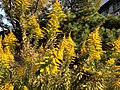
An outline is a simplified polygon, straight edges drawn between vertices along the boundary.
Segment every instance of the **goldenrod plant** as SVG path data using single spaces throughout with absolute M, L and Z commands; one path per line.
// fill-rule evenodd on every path
M 68 7 L 67 8 L 64 2 L 67 0 L 55 0 L 2 0 L 2 4 L 5 10 L 6 16 L 11 27 L 10 28 L 4 25 L 2 28 L 6 30 L 0 37 L 0 90 L 120 90 L 120 68 L 119 64 L 120 56 L 120 35 L 115 34 L 120 31 L 119 29 L 115 31 L 114 29 L 105 28 L 103 25 L 104 17 L 97 13 L 97 9 L 95 3 L 99 3 L 101 1 L 91 0 L 86 1 L 82 0 L 80 1 L 83 2 L 81 9 L 77 5 L 76 1 L 67 3 Z M 72 2 L 73 6 L 70 6 L 71 4 Z M 0 26 L 1 28 L 2 22 Z

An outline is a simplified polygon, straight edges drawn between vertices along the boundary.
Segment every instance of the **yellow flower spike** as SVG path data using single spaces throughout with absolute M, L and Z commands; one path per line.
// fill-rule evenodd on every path
M 12 30 L 10 30 L 10 32 L 7 36 L 6 34 L 3 40 L 3 44 L 5 45 L 9 45 L 12 44 L 16 41 L 18 41 L 15 36 L 12 32 Z
M 48 62 L 48 60 L 45 60 L 45 62 Z
M 21 19 L 22 23 L 22 27 L 26 30 L 30 32 L 32 32 L 30 31 L 31 29 L 33 33 L 35 37 L 43 38 L 44 36 L 43 32 L 44 34 L 44 32 L 40 27 L 39 23 L 38 23 L 35 15 L 31 15 L 28 19 L 23 18 Z
M 100 37 L 99 34 L 99 27 L 94 30 L 96 31 L 94 31 L 89 34 L 87 42 L 88 46 L 87 51 L 89 51 L 90 58 L 94 60 L 97 59 L 95 60 L 100 60 L 101 58 L 101 54 L 103 54 L 102 45 L 102 43 L 100 42 L 102 42 Z
M 0 90 L 14 90 L 14 86 L 10 83 L 9 82 L 5 83 L 1 88 L 0 86 Z
M 115 75 L 120 75 L 120 74 L 119 70 L 118 72 L 115 72 Z
M 63 32 L 57 28 L 60 28 L 60 22 L 64 20 L 65 20 L 66 16 L 63 12 L 61 6 L 61 4 L 57 1 L 59 0 L 56 0 L 52 6 L 52 9 L 48 16 L 50 19 L 48 21 L 46 27 L 48 28 L 44 28 L 47 32 L 51 34 L 55 34 L 61 32 Z
M 114 82 L 113 87 L 120 87 L 120 79 L 118 79 L 118 80 Z
M 30 4 L 29 0 L 15 0 L 15 3 L 17 7 L 18 9 L 18 7 L 22 7 L 22 9 L 24 9 L 28 10 L 28 9 L 30 5 Z
M 115 40 L 112 44 L 113 46 L 112 50 L 116 51 L 112 54 L 118 55 L 120 52 L 120 36 L 119 38 Z
M 115 66 L 112 68 L 119 70 L 120 70 L 120 65 L 119 66 Z
M 57 57 L 57 50 L 55 49 L 53 49 L 53 52 L 56 57 Z
M 75 42 L 74 42 L 71 37 L 71 33 L 70 31 L 68 38 L 67 39 L 71 45 L 76 46 Z
M 0 59 L 0 61 L 3 65 L 4 66 L 7 68 L 10 68 L 10 63 L 13 63 L 14 61 L 14 57 L 10 50 L 10 47 L 8 46 L 6 46 L 2 52 L 0 54 L 1 54 Z

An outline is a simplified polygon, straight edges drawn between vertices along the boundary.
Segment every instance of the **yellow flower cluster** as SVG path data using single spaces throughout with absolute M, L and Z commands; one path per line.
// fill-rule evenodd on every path
M 45 72 L 53 74 L 57 74 L 58 70 L 59 71 L 58 67 L 59 69 L 59 64 L 61 64 L 61 62 L 56 58 L 54 56 L 53 50 L 47 49 L 46 52 L 46 54 L 43 59 L 46 61 L 40 62 L 41 66 L 43 66 L 41 65 L 45 66 L 45 68 L 41 68 L 40 71 L 41 72 Z
M 119 79 L 115 81 L 113 85 L 113 87 L 119 87 L 120 89 L 120 79 Z
M 91 59 L 96 60 L 94 59 L 99 60 L 101 59 L 101 55 L 103 52 L 102 48 L 101 39 L 99 35 L 99 27 L 95 29 L 96 30 L 90 33 L 87 41 L 88 43 L 88 48 L 87 48 Z
M 74 41 L 72 39 L 70 35 L 70 33 L 67 39 L 64 34 L 64 37 L 59 46 L 60 46 L 60 49 L 65 51 L 65 52 L 71 56 L 75 57 L 76 56 L 75 52 L 75 48 L 74 48 L 76 45 Z
M 48 56 L 50 57 L 45 57 L 46 60 L 47 58 L 46 62 L 50 62 L 51 60 L 51 64 L 50 65 L 46 67 L 47 72 L 49 72 L 49 71 L 53 74 L 57 74 L 58 71 L 59 73 L 59 66 L 62 65 L 63 55 L 63 51 L 60 52 L 58 48 L 54 48 L 53 50 L 49 50 L 48 48 L 49 55 Z M 61 54 L 62 54 L 62 55 L 61 56 Z M 61 61 L 60 62 L 60 60 L 61 60 Z
M 7 68 L 11 67 L 10 66 L 9 67 L 10 63 L 14 62 L 14 57 L 12 53 L 11 52 L 9 44 L 10 46 L 13 42 L 14 44 L 14 41 L 18 41 L 17 40 L 11 31 L 10 32 L 7 36 L 6 35 L 3 41 L 2 40 L 2 36 L 0 39 L 0 63 L 1 63 Z M 2 42 L 1 44 L 2 41 L 4 45 L 6 45 L 3 50 Z
M 60 26 L 60 22 L 59 24 L 58 18 L 55 14 L 51 14 L 48 16 L 52 19 L 48 20 L 47 27 L 47 29 L 46 29 L 48 33 L 53 32 L 53 33 L 60 32 L 58 29 Z
M 47 55 L 43 58 L 45 58 L 45 62 L 40 62 L 40 64 L 44 65 L 48 63 L 49 62 L 51 62 L 48 67 L 47 65 L 45 68 L 45 70 L 43 69 L 40 70 L 40 72 L 44 72 L 46 70 L 48 72 L 52 72 L 52 74 L 56 74 L 59 70 L 60 65 L 62 65 L 63 57 L 64 59 L 64 54 L 70 55 L 71 57 L 75 57 L 76 56 L 74 48 L 75 47 L 75 43 L 74 42 L 70 36 L 70 34 L 68 38 L 65 37 L 65 35 L 63 39 L 58 46 L 58 48 L 55 48 L 51 50 L 49 49 L 46 51 Z
M 10 33 L 7 35 L 5 35 L 3 42 L 4 45 L 7 46 L 15 43 L 17 40 L 15 36 L 10 29 Z
M 43 35 L 43 31 L 40 27 L 39 23 L 37 22 L 36 17 L 35 15 L 31 15 L 27 20 L 23 18 L 22 19 L 24 20 L 21 20 L 25 22 L 22 22 L 22 25 L 24 29 L 28 31 L 33 33 L 34 35 L 35 33 L 35 37 L 37 37 L 41 38 L 45 35 Z
M 67 16 L 63 13 L 61 6 L 61 4 L 57 1 L 59 0 L 56 0 L 54 4 L 52 6 L 53 13 L 58 17 L 59 22 L 63 21 L 63 19 L 64 21 Z
M 28 90 L 27 86 L 24 86 L 24 90 Z
M 10 83 L 8 83 L 10 82 L 6 83 L 1 87 L 0 86 L 0 90 L 14 90 L 14 86 Z
M 115 58 L 109 58 L 111 59 L 107 61 L 107 64 L 112 65 L 115 63 Z
M 52 10 L 50 14 L 47 16 L 51 18 L 49 19 L 47 24 L 47 28 L 43 28 L 49 33 L 53 33 L 56 34 L 57 32 L 61 32 L 61 31 L 57 29 L 60 28 L 60 22 L 64 20 L 66 17 L 67 16 L 63 13 L 60 3 L 59 4 L 58 0 L 56 0 L 54 4 L 52 6 Z
M 76 70 L 78 66 L 76 65 L 73 66 L 74 70 Z
M 114 54 L 116 55 L 120 54 L 120 37 L 112 43 L 113 47 L 112 50 L 116 51 L 115 52 Z
M 18 76 L 23 76 L 25 73 L 25 68 L 23 67 L 19 67 L 18 69 L 17 67 L 17 72 L 16 72 Z
M 4 52 L 2 54 L 1 52 L 0 62 L 7 68 L 11 67 L 10 66 L 9 67 L 10 63 L 14 62 L 14 57 L 10 50 L 9 46 L 8 46 L 4 48 Z
M 30 4 L 29 0 L 15 0 L 15 5 L 16 3 L 17 8 L 19 8 L 23 10 L 24 9 L 28 10 L 28 9 L 30 5 Z

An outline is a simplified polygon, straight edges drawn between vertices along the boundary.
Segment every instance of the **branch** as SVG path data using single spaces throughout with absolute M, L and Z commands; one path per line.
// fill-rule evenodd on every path
M 34 14 L 37 10 L 39 0 L 37 0 L 35 10 L 33 12 Z

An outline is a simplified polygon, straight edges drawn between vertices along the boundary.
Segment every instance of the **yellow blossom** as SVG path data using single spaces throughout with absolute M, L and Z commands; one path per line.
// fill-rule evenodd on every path
M 0 86 L 0 90 L 14 90 L 14 86 L 10 83 L 8 83 L 10 82 L 6 83 L 1 87 Z
M 115 75 L 120 75 L 120 74 L 119 70 L 118 72 L 115 72 Z
M 15 0 L 15 6 L 16 4 L 17 8 L 27 10 L 28 10 L 28 9 L 30 5 L 30 4 L 29 0 Z M 20 8 L 20 7 L 21 7 L 22 8 Z
M 34 35 L 35 33 L 35 37 L 43 38 L 42 37 L 44 36 L 43 32 L 44 32 L 40 27 L 39 23 L 38 23 L 35 15 L 31 15 L 28 19 L 22 18 L 21 19 L 22 25 L 24 29 L 28 31 L 33 33 Z
M 89 70 L 88 68 L 84 67 L 83 68 L 84 73 L 85 72 Z
M 120 79 L 118 79 L 118 80 L 114 82 L 113 87 L 120 87 Z
M 41 45 L 38 49 L 39 54 L 40 53 L 43 53 L 44 51 L 43 45 Z
M 53 51 L 55 56 L 57 56 L 55 57 L 61 60 L 63 60 L 63 49 L 58 49 L 60 50 L 54 49 Z
M 57 74 L 58 70 L 59 71 L 57 66 L 52 66 L 52 72 L 53 74 Z
M 24 67 L 21 67 L 17 68 L 17 75 L 19 76 L 23 76 L 25 74 L 25 70 Z
M 111 74 L 111 71 L 106 71 L 105 74 L 107 75 Z
M 114 53 L 112 54 L 118 55 L 120 52 L 120 36 L 119 38 L 115 40 L 112 44 L 113 46 L 112 50 L 114 50 Z
M 31 59 L 31 57 L 30 56 L 26 56 L 24 57 L 25 61 L 30 61 Z
M 100 76 L 102 75 L 102 72 L 101 71 L 97 71 L 99 72 L 95 72 Z
M 27 86 L 24 86 L 24 90 L 28 90 Z
M 72 39 L 70 35 L 70 33 L 67 39 L 64 34 L 63 40 L 61 40 L 60 45 L 59 45 L 61 50 L 67 51 L 65 52 L 67 53 L 71 56 L 75 56 L 74 57 L 76 56 L 75 52 L 75 48 L 74 48 L 76 45 L 74 41 Z
M 59 0 L 55 0 L 55 2 L 52 6 L 53 8 L 52 9 L 55 14 L 58 18 L 58 19 L 60 22 L 64 20 L 65 20 L 66 16 L 67 17 L 63 12 L 61 6 L 61 4 L 57 1 Z
M 45 64 L 45 62 L 40 62 L 40 64 Z
M 115 63 L 115 59 L 113 58 L 109 58 L 111 59 L 106 62 L 110 65 L 113 65 Z
M 10 68 L 10 63 L 14 62 L 14 57 L 10 50 L 10 48 L 11 47 L 7 46 L 4 48 L 4 52 L 2 54 L 1 52 L 0 61 L 6 68 Z
M 49 72 L 49 67 L 47 65 L 46 70 L 46 72 Z
M 44 70 L 43 68 L 41 69 L 40 70 L 41 73 L 45 71 Z
M 75 65 L 73 67 L 75 71 L 77 69 L 77 65 Z
M 51 14 L 50 12 L 48 16 L 50 19 L 48 21 L 46 26 L 48 27 L 46 28 L 44 28 L 48 33 L 52 35 L 53 34 L 55 34 L 62 31 L 57 28 L 60 28 L 60 22 L 64 20 L 65 20 L 66 16 L 63 12 L 60 4 L 58 1 L 59 0 L 56 0 L 54 4 L 52 6 Z
M 12 32 L 10 29 L 10 32 L 7 36 L 6 34 L 3 40 L 3 44 L 6 45 L 10 45 L 14 43 L 16 42 L 14 41 L 18 41 L 17 40 L 15 36 Z
M 59 72 L 59 68 L 62 64 L 63 66 L 64 54 L 65 53 L 67 53 L 67 56 L 69 54 L 71 56 L 75 56 L 73 57 L 77 56 L 75 54 L 74 46 L 76 45 L 72 39 L 70 35 L 68 36 L 70 37 L 66 38 L 65 35 L 61 41 L 60 42 L 58 46 L 57 44 L 58 47 L 51 49 L 52 50 L 48 49 L 46 50 L 44 58 L 43 57 L 44 61 L 42 62 L 40 62 L 40 64 L 46 66 L 45 69 L 41 69 L 40 72 L 44 72 L 46 68 L 47 73 L 48 72 L 52 72 L 50 73 L 55 74 Z M 49 65 L 47 61 L 46 63 L 46 60 L 51 62 L 50 63 Z

